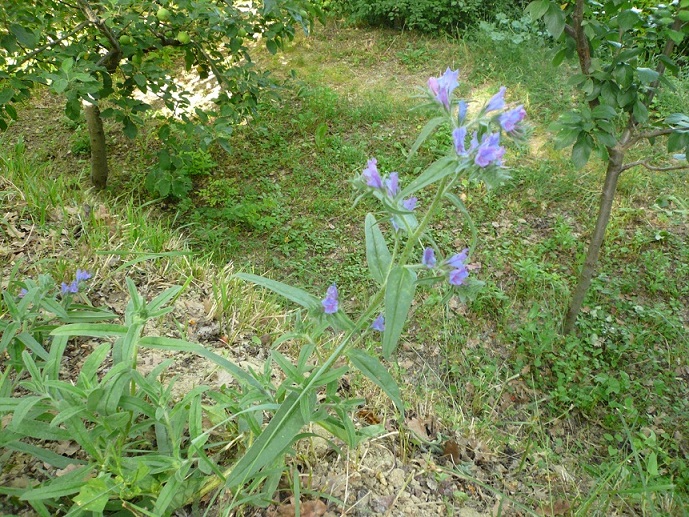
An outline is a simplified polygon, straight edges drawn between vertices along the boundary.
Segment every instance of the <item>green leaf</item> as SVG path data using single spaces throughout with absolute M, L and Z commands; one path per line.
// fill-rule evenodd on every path
M 548 10 L 550 6 L 550 0 L 535 0 L 528 5 L 525 10 L 525 13 L 529 15 L 532 21 L 536 21 L 545 15 Z
M 110 489 L 104 480 L 99 478 L 92 478 L 82 487 L 78 495 L 73 498 L 74 503 L 83 511 L 95 512 L 99 513 L 103 511 L 109 499 L 109 495 Z
M 433 132 L 440 124 L 447 121 L 447 116 L 438 116 L 428 121 L 422 130 L 414 143 L 411 148 L 407 158 L 409 161 L 418 149 L 423 143 Z
M 58 327 L 51 332 L 51 335 L 56 336 L 77 336 L 100 337 L 122 337 L 126 335 L 127 331 L 127 327 L 115 324 L 102 324 L 79 323 L 75 324 L 70 324 Z
M 588 161 L 593 147 L 591 138 L 588 134 L 581 132 L 572 150 L 572 160 L 575 166 L 579 169 L 583 168 Z
M 105 343 L 98 346 L 93 350 L 91 352 L 82 365 L 79 375 L 79 385 L 86 384 L 87 389 L 93 383 L 99 368 L 110 351 L 111 346 L 109 343 Z
M 276 54 L 278 50 L 278 46 L 275 40 L 271 39 L 267 39 L 266 42 L 266 47 L 268 51 L 272 54 Z
M 19 500 L 33 501 L 38 500 L 55 499 L 75 493 L 79 492 L 83 485 L 85 479 L 92 469 L 92 467 L 88 465 L 76 469 L 50 481 L 37 488 L 25 490 Z
M 374 216 L 369 212 L 365 219 L 365 228 L 366 254 L 368 266 L 372 277 L 381 285 L 384 283 L 391 261 L 391 255 L 389 251 L 384 237 Z
M 6 104 L 5 106 L 5 110 L 12 120 L 19 120 L 19 118 L 17 115 L 17 110 L 10 104 Z
M 123 131 L 126 136 L 131 139 L 135 139 L 137 135 L 138 131 L 137 127 L 127 115 L 123 120 Z
M 14 410 L 12 419 L 9 427 L 16 432 L 18 430 L 21 423 L 35 405 L 46 398 L 45 396 L 26 396 L 21 398 L 19 402 Z
M 15 336 L 17 340 L 30 350 L 37 356 L 44 360 L 48 360 L 49 354 L 44 348 L 33 336 L 26 332 L 21 332 Z
M 12 33 L 20 44 L 28 49 L 32 49 L 37 46 L 38 42 L 38 37 L 32 32 L 28 30 L 17 24 L 11 24 L 9 28 Z
M 265 393 L 264 387 L 250 375 L 228 360 L 208 350 L 199 344 L 172 338 L 159 337 L 152 336 L 140 338 L 139 345 L 157 349 L 192 352 L 208 359 L 220 366 L 224 368 L 238 380 L 250 385 L 259 390 L 260 393 Z
M 565 14 L 557 4 L 550 3 L 547 11 L 544 16 L 544 19 L 548 33 L 555 39 L 559 39 L 565 28 Z
M 635 120 L 640 123 L 645 123 L 649 120 L 649 115 L 648 110 L 644 103 L 638 98 L 637 101 L 634 105 L 633 110 L 633 115 Z
M 407 186 L 399 195 L 403 198 L 407 198 L 412 194 L 437 181 L 457 171 L 457 160 L 455 155 L 449 155 L 439 159 L 434 162 L 421 174 L 411 182 Z
M 597 119 L 611 119 L 617 116 L 617 111 L 612 106 L 608 105 L 601 104 L 593 108 L 592 113 L 592 118 Z
M 410 269 L 398 266 L 391 270 L 387 281 L 385 295 L 385 328 L 382 341 L 383 355 L 388 360 L 396 349 L 413 300 L 416 286 L 416 274 Z
M 403 417 L 404 415 L 404 405 L 398 385 L 388 371 L 378 359 L 359 349 L 353 349 L 348 352 L 348 357 L 354 366 L 385 392 L 398 409 Z
M 659 474 L 658 468 L 657 455 L 655 452 L 651 452 L 648 456 L 647 461 L 647 471 L 649 476 L 653 477 L 657 477 Z
M 644 84 L 649 84 L 657 80 L 660 74 L 655 70 L 648 68 L 638 67 L 637 71 L 640 81 Z
M 300 396 L 295 392 L 290 392 L 268 425 L 244 454 L 238 463 L 234 466 L 225 483 L 226 487 L 232 490 L 241 486 L 251 479 L 262 469 L 276 461 L 294 442 L 300 431 L 306 423 L 300 410 Z
M 241 279 L 261 286 L 271 290 L 292 301 L 308 309 L 312 309 L 320 305 L 320 300 L 312 295 L 301 289 L 273 280 L 257 275 L 245 273 L 238 273 L 233 276 Z
M 271 350 L 271 357 L 280 368 L 285 374 L 288 379 L 295 384 L 301 384 L 303 378 L 292 363 L 282 354 L 276 350 Z
M 6 449 L 15 451 L 33 456 L 40 461 L 48 464 L 60 469 L 64 469 L 70 465 L 77 464 L 84 464 L 81 460 L 74 459 L 57 454 L 55 452 L 30 444 L 18 441 L 3 445 Z
M 1 90 L 0 91 L 0 105 L 4 105 L 10 102 L 12 99 L 14 95 L 14 89 L 10 88 L 5 88 Z
M 624 31 L 628 31 L 634 27 L 640 20 L 639 14 L 630 9 L 622 11 L 617 15 L 617 19 L 618 25 L 620 30 Z

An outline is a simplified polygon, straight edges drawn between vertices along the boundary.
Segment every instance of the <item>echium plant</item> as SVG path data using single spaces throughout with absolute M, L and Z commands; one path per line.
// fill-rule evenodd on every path
M 88 301 L 79 291 L 84 290 L 85 282 L 91 278 L 91 273 L 77 268 L 74 278 L 59 285 L 50 275 L 42 274 L 35 280 L 30 278 L 17 282 L 9 282 L 20 289 L 14 295 L 8 290 L 2 291 L 2 303 L 0 307 L 0 355 L 7 353 L 10 359 L 9 363 L 16 368 L 23 368 L 21 355 L 24 350 L 29 350 L 34 356 L 43 360 L 48 360 L 51 339 L 48 335 L 58 324 L 81 323 L 112 319 L 115 315 L 108 310 L 96 309 L 82 302 Z
M 298 288 L 256 275 L 240 273 L 238 277 L 267 288 L 302 306 L 308 315 L 300 331 L 292 333 L 287 338 L 299 337 L 305 343 L 296 366 L 275 350 L 272 355 L 290 381 L 283 400 L 269 423 L 226 479 L 225 486 L 232 490 L 270 470 L 276 458 L 301 436 L 300 431 L 306 424 L 315 423 L 338 436 L 352 437 L 353 425 L 335 403 L 328 406 L 328 394 L 336 393 L 339 380 L 348 367 L 335 367 L 343 357 L 386 392 L 401 413 L 404 409 L 399 390 L 388 371 L 379 360 L 356 346 L 372 333 L 380 332 L 384 359 L 393 357 L 418 286 L 441 284 L 449 297 L 456 294 L 462 301 L 474 296 L 481 283 L 470 275 L 469 263 L 476 244 L 476 232 L 463 203 L 455 192 L 464 178 L 482 181 L 489 187 L 497 186 L 509 178 L 503 159 L 506 152 L 502 139 L 524 140 L 525 108 L 520 105 L 507 110 L 504 86 L 479 109 L 471 109 L 467 101 L 454 98 L 459 72 L 448 69 L 442 76 L 430 78 L 423 96 L 430 102 L 423 104 L 439 114 L 427 123 L 412 148 L 412 155 L 437 128 L 450 128 L 453 144 L 446 154 L 433 162 L 426 170 L 403 186 L 399 172 L 382 173 L 375 158 L 369 159 L 364 169 L 352 182 L 359 195 L 358 199 L 371 196 L 380 202 L 379 214 L 366 214 L 364 225 L 368 270 L 378 287 L 356 320 L 350 317 L 339 303 L 339 292 L 335 283 L 331 284 L 324 297 L 316 296 Z M 466 250 L 443 250 L 437 244 L 430 230 L 432 221 L 442 215 L 448 203 L 460 210 L 473 230 Z M 315 349 L 314 342 L 330 327 L 340 332 L 338 345 L 322 363 L 313 367 L 304 367 Z M 416 193 L 433 186 L 435 190 L 427 203 L 420 203 Z M 324 387 L 326 394 L 324 401 L 317 403 L 316 391 Z M 333 419 L 330 411 L 335 411 L 340 420 Z

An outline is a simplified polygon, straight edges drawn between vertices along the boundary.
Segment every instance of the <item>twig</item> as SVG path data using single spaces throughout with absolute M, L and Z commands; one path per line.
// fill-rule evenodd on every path
M 672 128 L 666 128 L 638 134 L 624 143 L 624 150 L 628 149 L 641 140 L 645 140 L 654 138 L 670 134 L 674 131 Z
M 656 166 L 652 165 L 646 160 L 638 160 L 640 161 L 631 162 L 622 166 L 621 171 L 622 172 L 624 171 L 640 165 L 644 167 L 649 170 L 653 171 L 662 172 L 676 170 L 682 170 L 686 169 L 689 170 L 689 164 L 685 165 L 670 166 L 664 167 Z

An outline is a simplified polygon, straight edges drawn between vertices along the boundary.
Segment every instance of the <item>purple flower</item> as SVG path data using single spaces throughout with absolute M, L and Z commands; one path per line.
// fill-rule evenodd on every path
M 18 294 L 19 299 L 20 298 L 22 298 L 28 293 L 27 289 L 23 288 L 22 288 Z
M 390 219 L 390 221 L 394 231 L 396 232 L 400 230 L 400 227 L 394 217 Z
M 467 247 L 459 253 L 454 255 L 450 258 L 445 261 L 445 263 L 454 269 L 460 269 L 465 267 L 465 263 L 468 256 L 469 251 Z
M 417 204 L 417 199 L 416 197 L 412 197 L 402 201 L 402 204 L 403 208 L 409 211 L 413 211 L 415 208 Z
M 508 132 L 514 131 L 518 123 L 522 121 L 526 116 L 526 112 L 522 104 L 519 106 L 500 115 L 499 121 L 503 129 Z
M 390 197 L 395 197 L 399 191 L 399 178 L 397 172 L 392 172 L 389 176 L 385 181 L 386 188 L 388 193 Z
M 430 269 L 434 268 L 436 264 L 436 260 L 433 248 L 427 246 L 424 250 L 422 260 L 422 264 Z
M 338 309 L 338 291 L 336 285 L 332 284 L 326 291 L 326 298 L 322 301 L 322 305 L 324 309 L 325 314 L 334 314 Z
M 78 282 L 75 280 L 68 284 L 67 285 L 64 281 L 61 285 L 61 293 L 63 296 L 68 294 L 71 293 L 77 293 L 78 291 Z
M 467 130 L 465 126 L 461 126 L 453 130 L 452 135 L 454 143 L 456 153 L 461 156 L 465 156 L 468 154 L 465 147 L 465 142 L 466 138 Z
M 499 92 L 494 95 L 489 101 L 485 108 L 485 112 L 487 113 L 491 111 L 498 110 L 502 109 L 505 105 L 504 96 L 506 89 L 503 85 L 499 90 Z
M 462 124 L 466 116 L 468 107 L 467 103 L 463 100 L 458 101 L 458 120 L 459 124 Z
M 78 282 L 85 281 L 91 278 L 91 274 L 87 271 L 79 269 L 77 269 L 76 276 L 76 281 Z
M 377 161 L 374 157 L 367 161 L 367 166 L 364 170 L 362 174 L 363 177 L 366 181 L 367 186 L 379 189 L 383 189 L 383 183 L 377 168 Z
M 383 332 L 385 329 L 385 325 L 384 318 L 383 314 L 380 314 L 373 322 L 371 326 L 371 328 L 380 332 Z
M 468 277 L 469 273 L 467 267 L 463 267 L 450 271 L 449 276 L 449 282 L 451 285 L 458 286 L 463 284 Z
M 439 78 L 431 77 L 428 81 L 428 86 L 430 90 L 436 98 L 448 111 L 450 107 L 450 96 L 452 92 L 458 85 L 458 78 L 459 70 L 451 71 L 449 67 L 448 67 L 444 74 Z
M 499 145 L 499 140 L 500 136 L 499 133 L 493 133 L 487 136 L 484 136 L 480 145 L 479 145 L 477 153 L 474 160 L 479 167 L 486 167 L 492 163 L 500 165 L 501 159 L 505 153 L 505 148 Z

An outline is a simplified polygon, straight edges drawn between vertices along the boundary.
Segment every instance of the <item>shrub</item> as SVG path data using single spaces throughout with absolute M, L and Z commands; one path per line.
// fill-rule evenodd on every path
M 517 17 L 526 4 L 523 0 L 358 0 L 331 0 L 326 7 L 356 23 L 364 22 L 376 26 L 387 26 L 429 32 L 443 31 L 452 33 L 457 30 L 477 26 L 481 21 L 492 20 L 495 14 L 502 12 L 511 17 Z

